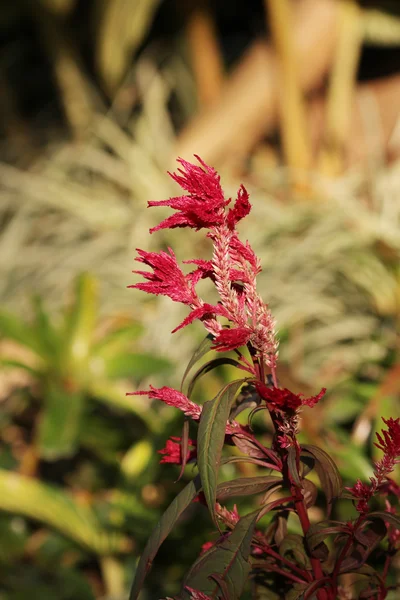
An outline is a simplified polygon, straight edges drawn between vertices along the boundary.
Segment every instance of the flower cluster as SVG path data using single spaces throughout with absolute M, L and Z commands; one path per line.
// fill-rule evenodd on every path
M 359 512 L 363 514 L 367 513 L 369 509 L 368 503 L 378 490 L 389 491 L 394 486 L 388 486 L 387 477 L 393 470 L 396 464 L 400 463 L 400 418 L 394 419 L 392 418 L 383 420 L 388 429 L 376 434 L 379 443 L 375 443 L 375 446 L 383 452 L 383 458 L 375 463 L 374 476 L 370 478 L 370 484 L 363 483 L 359 479 L 354 486 L 346 489 L 357 499 L 356 507 Z
M 233 206 L 228 209 L 231 199 L 225 199 L 217 172 L 199 159 L 200 167 L 179 159 L 182 168 L 170 176 L 189 194 L 162 201 L 151 201 L 148 206 L 168 206 L 177 211 L 151 230 L 151 232 L 166 228 L 187 227 L 197 230 L 206 228 L 214 247 L 212 260 L 208 261 L 195 259 L 184 262 L 197 268 L 186 275 L 178 265 L 174 251 L 156 253 L 138 250 L 138 261 L 150 267 L 152 271 L 134 271 L 148 280 L 129 286 L 149 293 L 166 295 L 174 301 L 183 303 L 191 308 L 190 314 L 174 331 L 191 323 L 197 319 L 202 321 L 205 327 L 214 337 L 214 346 L 217 351 L 230 351 L 249 344 L 254 353 L 260 356 L 264 364 L 275 372 L 277 353 L 277 345 L 274 320 L 267 305 L 263 303 L 256 289 L 256 277 L 260 271 L 259 261 L 248 242 L 244 243 L 240 240 L 236 228 L 237 223 L 249 213 L 251 208 L 247 191 L 241 185 Z M 196 284 L 203 278 L 212 279 L 221 300 L 215 306 L 206 302 L 196 293 Z M 230 326 L 223 326 L 220 321 L 221 317 L 226 319 Z

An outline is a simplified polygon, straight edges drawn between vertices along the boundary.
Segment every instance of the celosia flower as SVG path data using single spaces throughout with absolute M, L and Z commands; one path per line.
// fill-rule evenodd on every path
M 179 437 L 173 436 L 167 440 L 166 445 L 163 449 L 157 451 L 158 453 L 163 455 L 161 461 L 160 459 L 160 464 L 166 463 L 175 464 L 182 464 L 182 451 L 181 438 Z M 197 456 L 196 443 L 194 440 L 188 439 L 188 446 L 192 448 L 187 450 L 186 462 L 193 459 Z
M 184 274 L 177 263 L 176 257 L 172 249 L 168 248 L 169 252 L 148 252 L 138 249 L 139 256 L 136 260 L 150 266 L 154 272 L 140 271 L 132 271 L 142 276 L 149 281 L 128 286 L 128 287 L 137 289 L 157 295 L 164 295 L 169 297 L 174 301 L 189 305 L 197 302 L 197 295 L 194 289 L 195 280 L 193 276 Z
M 378 443 L 374 444 L 385 453 L 383 458 L 375 463 L 374 476 L 370 478 L 370 485 L 365 484 L 358 480 L 354 486 L 350 488 L 346 488 L 358 501 L 356 505 L 357 510 L 361 513 L 366 513 L 368 510 L 368 502 L 378 489 L 383 488 L 385 493 L 390 489 L 395 489 L 387 485 L 387 475 L 392 472 L 396 464 L 399 463 L 400 451 L 400 418 L 395 419 L 391 418 L 386 420 L 382 419 L 387 426 L 388 430 L 382 430 L 381 434 L 377 433 Z
M 208 228 L 220 225 L 225 221 L 225 208 L 231 200 L 225 200 L 218 173 L 211 167 L 205 164 L 200 158 L 196 156 L 202 167 L 194 165 L 180 158 L 178 161 L 184 169 L 178 169 L 177 173 L 168 173 L 189 194 L 162 201 L 149 201 L 148 206 L 168 206 L 178 211 L 150 230 L 152 232 L 165 228 L 188 227 L 198 230 L 202 228 Z
M 326 393 L 326 388 L 322 388 L 319 394 L 305 399 L 302 394 L 295 394 L 286 388 L 268 387 L 259 381 L 256 385 L 256 388 L 261 397 L 274 409 L 278 409 L 282 411 L 296 411 L 305 406 L 313 407 Z
M 165 386 L 161 388 L 155 388 L 150 385 L 150 389 L 146 391 L 129 392 L 125 395 L 146 395 L 150 398 L 160 400 L 166 404 L 175 407 L 182 411 L 185 415 L 197 420 L 200 418 L 201 410 L 200 406 L 193 402 L 182 393 L 172 388 Z
M 127 396 L 134 395 L 146 395 L 150 398 L 160 400 L 169 406 L 172 406 L 179 409 L 187 416 L 198 422 L 203 408 L 189 399 L 185 394 L 167 386 L 160 388 L 155 388 L 151 385 L 149 390 L 142 390 L 134 392 L 130 392 L 126 393 Z M 245 436 L 251 436 L 248 429 L 237 422 L 233 420 L 226 423 L 226 436 L 233 435 L 240 433 Z
M 156 253 L 139 250 L 139 260 L 152 268 L 153 272 L 135 271 L 148 281 L 130 286 L 153 294 L 162 294 L 191 307 L 191 312 L 182 323 L 175 328 L 174 332 L 196 320 L 201 320 L 206 328 L 215 338 L 214 347 L 217 351 L 230 351 L 245 345 L 251 346 L 253 355 L 260 357 L 261 361 L 274 373 L 277 356 L 277 343 L 275 333 L 275 322 L 268 308 L 256 291 L 256 277 L 260 270 L 260 263 L 248 242 L 242 243 L 235 229 L 237 223 L 249 213 L 251 208 L 247 191 L 241 185 L 232 208 L 226 209 L 232 200 L 225 199 L 217 172 L 197 157 L 201 166 L 194 165 L 182 159 L 178 161 L 182 168 L 170 176 L 188 193 L 168 200 L 149 202 L 149 206 L 168 206 L 177 211 L 151 230 L 153 232 L 163 228 L 189 227 L 197 230 L 207 228 L 214 247 L 212 261 L 195 259 L 184 262 L 188 264 L 195 264 L 197 268 L 186 276 L 178 265 L 173 251 Z M 211 305 L 199 297 L 195 290 L 196 283 L 207 277 L 214 283 L 221 300 L 217 305 Z M 230 324 L 229 328 L 219 322 L 218 317 L 225 317 Z

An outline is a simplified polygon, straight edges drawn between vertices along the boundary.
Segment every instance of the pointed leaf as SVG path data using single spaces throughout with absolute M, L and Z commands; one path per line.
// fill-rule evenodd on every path
M 293 555 L 295 559 L 297 564 L 302 567 L 309 569 L 311 565 L 304 543 L 304 539 L 301 535 L 297 534 L 287 534 L 282 541 L 279 546 L 279 554 L 284 557 L 289 553 Z
M 188 586 L 214 597 L 221 587 L 220 582 L 224 582 L 224 591 L 229 593 L 230 600 L 239 600 L 247 580 L 250 569 L 249 558 L 253 534 L 259 511 L 255 511 L 240 519 L 231 533 L 223 538 L 214 546 L 198 558 L 186 576 L 184 583 L 184 587 Z M 189 596 L 183 594 L 183 599 Z
M 136 600 L 138 597 L 145 579 L 151 568 L 153 560 L 157 553 L 159 548 L 170 532 L 178 519 L 194 499 L 201 489 L 200 480 L 198 476 L 182 490 L 169 506 L 154 529 L 148 541 L 139 561 L 130 593 L 129 600 Z
M 84 404 L 84 396 L 82 392 L 78 390 L 69 392 L 61 385 L 50 379 L 45 394 L 45 405 L 41 417 L 38 434 L 38 448 L 41 457 L 50 461 L 74 455 L 78 447 L 81 428 Z
M 197 440 L 198 444 L 197 449 L 198 467 L 204 493 L 210 512 L 216 524 L 215 509 L 217 483 L 219 466 L 225 435 L 225 431 L 231 405 L 244 380 L 242 379 L 230 383 L 211 401 L 205 403 L 201 414 Z
M 195 385 L 201 377 L 205 375 L 214 369 L 220 366 L 225 365 L 237 366 L 236 367 L 240 368 L 240 364 L 237 360 L 227 357 L 219 357 L 211 360 L 202 365 L 196 372 L 191 379 L 186 396 L 187 395 L 190 398 L 193 391 Z
M 367 521 L 372 520 L 380 520 L 388 523 L 395 528 L 400 530 L 400 516 L 390 513 L 386 511 L 375 511 L 367 514 Z
M 187 377 L 190 371 L 195 364 L 206 354 L 211 351 L 214 339 L 212 335 L 208 334 L 201 343 L 194 353 L 185 370 L 181 383 L 181 391 L 183 391 L 184 384 Z
M 297 455 L 295 447 L 291 446 L 287 449 L 288 452 L 287 457 L 288 471 L 291 482 L 295 484 L 299 487 L 301 487 L 301 480 L 299 474 L 299 470 L 297 464 Z
M 237 496 L 241 496 L 252 495 L 268 491 L 272 488 L 276 487 L 282 483 L 282 477 L 267 475 L 269 476 L 264 476 L 240 478 L 233 480 L 220 483 L 217 488 L 217 499 L 225 498 L 224 499 Z
M 60 490 L 46 485 L 34 479 L 4 470 L 0 470 L 0 510 L 34 519 L 45 525 L 58 531 L 81 546 L 94 553 L 108 555 L 114 552 L 126 551 L 130 546 L 127 539 L 118 534 L 104 530 L 101 526 L 92 510 L 86 506 L 79 504 Z
M 326 551 L 327 549 L 323 541 L 330 535 L 340 533 L 349 535 L 349 531 L 345 524 L 340 523 L 333 521 L 323 521 L 323 522 L 312 524 L 307 532 L 306 537 L 307 544 L 310 551 L 313 556 L 319 555 L 319 557 L 325 557 Z
M 62 360 L 63 373 L 69 376 L 72 376 L 81 382 L 86 382 L 88 375 L 90 350 L 92 343 L 97 313 L 98 294 L 97 293 L 97 283 L 95 279 L 85 272 L 77 278 L 75 288 L 75 296 L 73 304 L 67 314 L 65 325 L 65 334 L 62 351 Z
M 8 339 L 17 342 L 38 354 L 41 358 L 45 359 L 45 351 L 35 329 L 11 313 L 4 311 L 0 311 L 0 338 Z
M 310 445 L 302 445 L 301 450 L 301 454 L 310 455 L 315 459 L 315 468 L 321 483 L 322 488 L 327 498 L 328 512 L 331 510 L 333 500 L 341 496 L 343 484 L 339 471 L 333 459 L 324 451 L 316 446 Z
M 60 339 L 59 334 L 53 325 L 49 316 L 44 307 L 41 297 L 35 294 L 32 299 L 32 304 L 34 311 L 35 320 L 34 321 L 34 328 L 41 343 L 43 350 L 52 363 L 57 365 L 57 360 L 60 347 Z
M 6 367 L 21 369 L 28 372 L 31 376 L 38 377 L 42 375 L 40 370 L 20 361 L 11 359 L 0 358 L 0 365 Z

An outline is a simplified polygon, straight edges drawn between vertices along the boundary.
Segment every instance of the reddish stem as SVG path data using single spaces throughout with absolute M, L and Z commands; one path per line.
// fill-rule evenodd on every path
M 305 584 L 309 583 L 309 582 L 303 579 L 302 579 L 296 575 L 278 567 L 274 565 L 268 565 L 268 569 L 269 571 L 273 571 L 297 583 Z M 259 565 L 261 567 L 265 567 L 264 563 Z M 253 568 L 258 566 L 256 565 L 258 564 L 253 564 Z
M 292 486 L 292 493 L 295 505 L 296 511 L 300 521 L 304 535 L 306 535 L 310 527 L 310 523 L 307 511 L 304 502 L 303 497 L 299 498 L 299 492 L 301 495 L 301 491 L 294 486 Z M 319 560 L 311 557 L 310 559 L 313 570 L 314 575 L 317 581 L 318 580 L 325 578 L 321 565 Z M 327 590 L 319 590 L 317 593 L 317 598 L 320 600 L 328 600 L 329 596 Z

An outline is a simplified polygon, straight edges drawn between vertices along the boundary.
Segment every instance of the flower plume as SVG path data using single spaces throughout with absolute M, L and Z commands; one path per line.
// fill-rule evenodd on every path
M 237 223 L 250 213 L 251 207 L 247 190 L 241 185 L 232 207 L 228 208 L 232 199 L 225 199 L 219 176 L 215 170 L 196 157 L 201 166 L 192 164 L 182 159 L 178 160 L 180 167 L 176 173 L 170 174 L 187 194 L 165 200 L 149 202 L 149 206 L 170 206 L 175 212 L 150 231 L 168 228 L 187 227 L 197 230 L 206 229 L 213 246 L 212 260 L 191 259 L 184 262 L 197 266 L 191 273 L 184 274 L 172 249 L 158 253 L 139 250 L 137 260 L 148 266 L 152 271 L 134 271 L 148 280 L 129 286 L 149 293 L 165 295 L 190 307 L 191 311 L 184 321 L 173 330 L 176 331 L 198 319 L 213 336 L 215 350 L 223 352 L 237 349 L 242 346 L 248 345 L 254 355 L 260 357 L 261 363 L 274 372 L 277 358 L 277 344 L 274 320 L 267 305 L 263 302 L 256 289 L 256 277 L 261 270 L 259 260 L 248 242 L 241 241 L 236 230 Z M 219 296 L 218 305 L 212 305 L 199 296 L 196 291 L 197 282 L 208 277 L 214 284 Z M 229 324 L 220 321 L 221 317 Z

